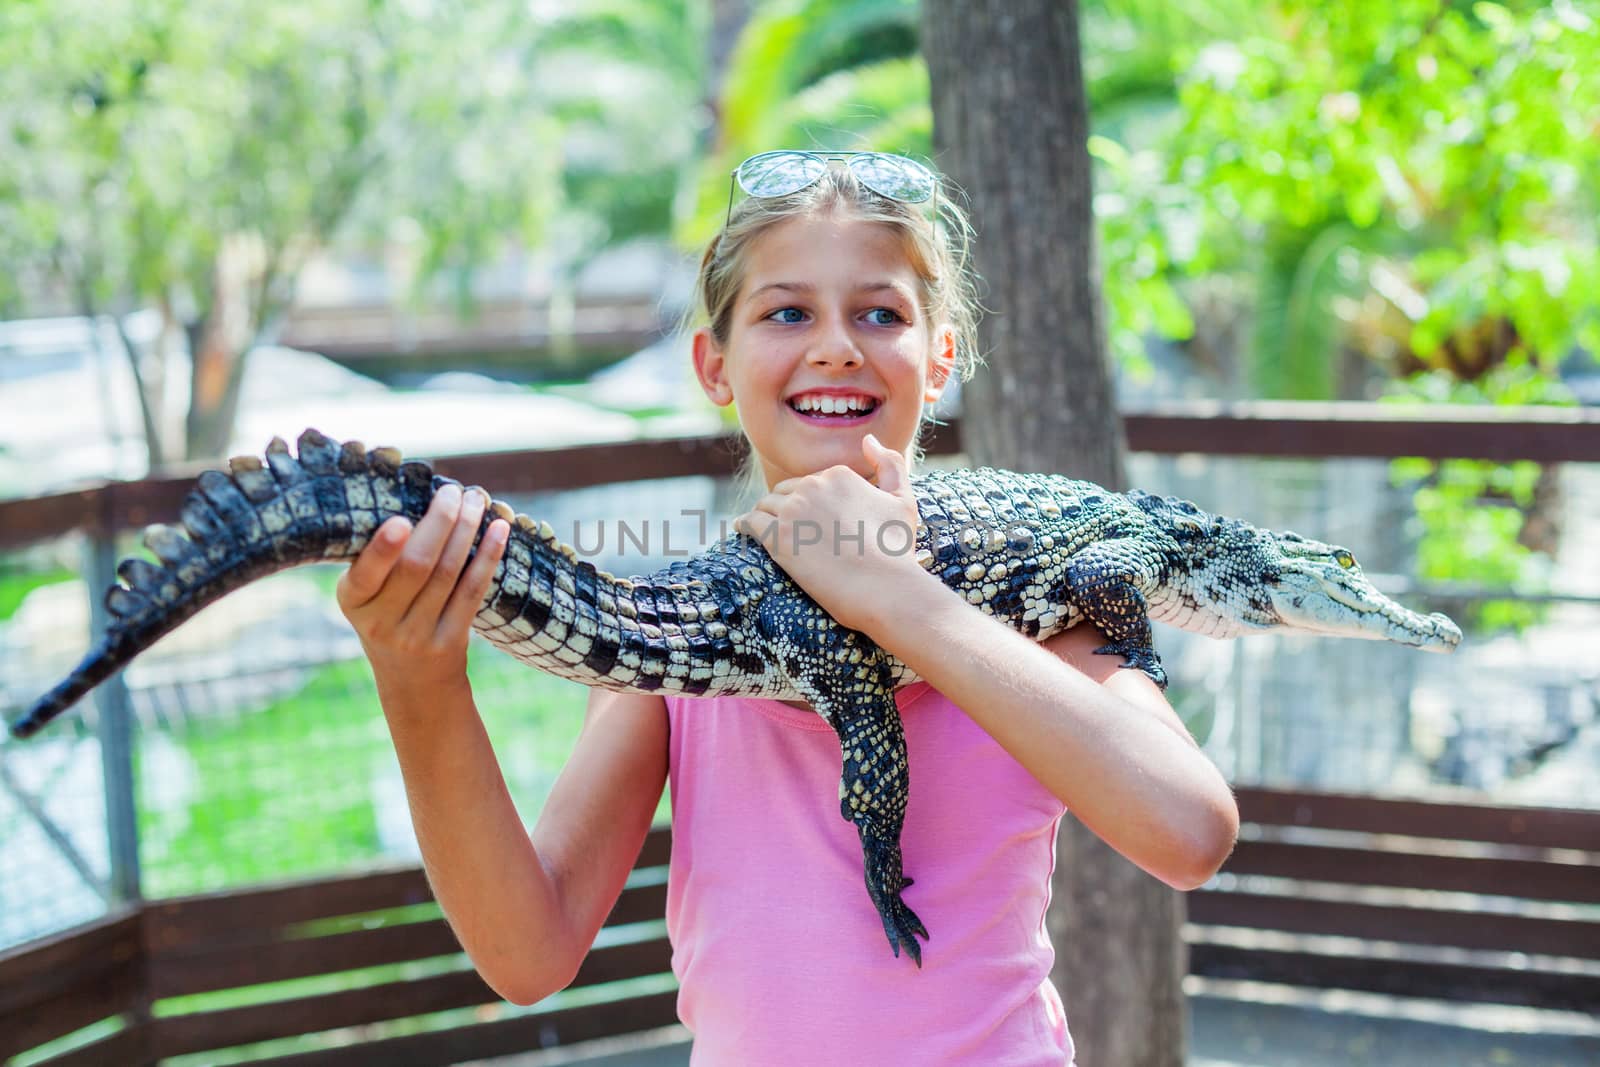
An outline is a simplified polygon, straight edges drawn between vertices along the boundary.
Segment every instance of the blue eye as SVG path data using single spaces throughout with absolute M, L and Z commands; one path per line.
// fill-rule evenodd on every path
M 889 317 L 887 321 L 881 320 L 872 320 L 872 324 L 876 325 L 885 326 L 892 325 L 896 322 L 903 321 L 899 313 L 891 309 L 883 307 L 879 307 L 873 309 L 867 313 L 869 317 L 880 314 L 886 315 Z
M 781 323 L 794 324 L 802 320 L 803 314 L 798 308 L 790 307 L 784 307 L 771 312 L 767 317 Z M 791 315 L 795 317 L 784 317 Z

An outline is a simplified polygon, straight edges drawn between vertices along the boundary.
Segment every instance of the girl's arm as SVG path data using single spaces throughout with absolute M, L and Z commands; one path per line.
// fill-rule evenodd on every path
M 739 529 L 760 539 L 784 570 L 842 625 L 864 632 L 967 712 L 1097 834 L 1141 868 L 1177 888 L 1193 888 L 1208 879 L 1228 856 L 1237 833 L 1238 811 L 1228 785 L 1189 736 L 1162 693 L 1141 671 L 1120 669 L 1118 658 L 1093 654 L 1107 639 L 1084 623 L 1041 645 L 977 610 L 904 553 L 890 553 L 882 546 L 902 544 L 918 517 L 903 457 L 867 436 L 863 452 L 878 474 L 876 487 L 843 465 L 780 483 L 736 523 Z M 901 530 L 880 538 L 893 523 Z
M 979 611 L 931 575 L 921 572 L 927 580 L 908 584 L 888 611 L 874 614 L 863 631 L 965 711 L 1097 835 L 1151 875 L 1178 889 L 1194 889 L 1212 876 L 1230 853 L 1238 830 L 1238 812 L 1227 783 L 1194 742 L 1157 686 L 1141 671 L 1120 668 L 1120 657 L 1098 655 L 1093 651 L 1109 642 L 1093 625 L 1083 624 L 1040 644 Z
M 465 561 L 485 506 L 481 496 L 443 488 L 413 531 L 403 518 L 387 522 L 339 583 L 339 604 L 358 632 L 370 662 L 400 764 L 414 825 L 430 884 L 460 942 L 487 983 L 508 1000 L 530 1004 L 570 983 L 634 862 L 660 797 L 666 774 L 667 746 L 665 705 L 661 698 L 592 693 L 583 732 L 530 837 L 514 806 L 472 697 L 465 670 L 468 630 L 505 545 L 505 523 L 494 523 L 473 563 Z

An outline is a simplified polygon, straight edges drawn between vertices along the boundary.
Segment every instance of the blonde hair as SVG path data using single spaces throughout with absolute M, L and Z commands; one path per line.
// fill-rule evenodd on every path
M 706 247 L 698 270 L 688 326 L 696 322 L 706 325 L 719 345 L 728 344 L 734 307 L 746 277 L 748 254 L 755 241 L 773 227 L 795 217 L 819 217 L 837 213 L 887 226 L 897 238 L 910 266 L 921 282 L 923 311 L 930 324 L 949 323 L 955 334 L 955 364 L 951 376 L 965 382 L 981 362 L 976 333 L 981 307 L 977 293 L 977 279 L 970 266 L 971 224 L 956 198 L 960 191 L 941 177 L 936 195 L 936 210 L 930 219 L 925 204 L 909 204 L 887 198 L 862 185 L 850 168 L 835 160 L 816 182 L 791 194 L 777 197 L 746 197 L 734 206 L 725 225 Z M 920 439 L 933 417 L 925 405 L 912 448 L 912 460 L 921 460 Z M 747 461 L 745 477 L 755 473 Z

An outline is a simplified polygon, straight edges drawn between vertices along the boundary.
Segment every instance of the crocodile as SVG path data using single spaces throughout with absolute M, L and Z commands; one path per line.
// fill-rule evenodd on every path
M 489 642 L 533 667 L 588 686 L 626 692 L 750 696 L 808 702 L 837 733 L 841 748 L 840 814 L 859 832 L 867 891 L 893 950 L 919 963 L 927 928 L 901 896 L 907 886 L 899 845 L 909 788 L 906 744 L 892 692 L 919 680 L 911 668 L 830 617 L 776 565 L 758 541 L 738 533 L 650 575 L 622 579 L 599 570 L 557 537 L 553 529 L 491 499 L 477 536 L 497 517 L 512 523 L 507 547 L 472 625 Z M 922 473 L 912 480 L 920 521 L 904 538 L 906 550 L 978 609 L 1041 641 L 1087 620 L 1109 641 L 1099 650 L 1167 685 L 1152 639 L 1151 619 L 1221 639 L 1273 628 L 1396 642 L 1434 651 L 1451 651 L 1462 635 L 1446 615 L 1414 613 L 1377 591 L 1345 548 L 1207 513 L 1188 501 L 1136 491 L 1120 493 L 1063 476 L 984 469 Z M 148 527 L 143 542 L 156 559 L 126 558 L 106 595 L 109 623 L 103 637 L 75 669 L 10 728 L 15 736 L 28 737 L 197 610 L 259 576 L 304 563 L 353 558 L 391 515 L 419 520 L 444 479 L 423 462 L 306 430 L 294 453 L 277 437 L 261 456 L 234 457 L 227 471 L 204 471 L 182 506 L 180 524 Z

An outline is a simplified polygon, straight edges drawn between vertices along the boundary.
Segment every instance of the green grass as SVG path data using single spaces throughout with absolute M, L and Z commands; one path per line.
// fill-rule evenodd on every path
M 142 797 L 139 812 L 146 892 L 159 896 L 279 878 L 373 858 L 379 853 L 375 816 L 369 798 L 344 786 L 350 779 L 340 772 L 356 752 L 376 751 L 383 737 L 361 727 L 362 706 L 357 685 L 367 670 L 362 662 L 324 667 L 300 693 L 258 711 L 191 722 L 169 735 L 187 757 L 193 776 L 192 801 L 178 808 L 165 808 Z M 338 761 L 317 757 L 335 742 L 342 751 Z M 147 788 L 155 785 L 139 767 L 139 782 Z M 245 846 L 247 836 L 265 843 Z
M 36 588 L 72 580 L 78 576 L 73 571 L 59 567 L 35 571 L 14 571 L 6 567 L 0 567 L 0 622 L 11 618 L 20 606 L 24 598 Z
M 145 890 L 153 898 L 289 878 L 334 873 L 387 859 L 403 861 L 410 839 L 395 759 L 366 662 L 358 660 L 320 668 L 300 691 L 259 710 L 192 719 L 162 735 L 172 745 L 158 761 L 153 740 L 140 748 L 139 827 Z M 585 689 L 523 666 L 487 648 L 474 648 L 471 667 L 479 706 L 523 818 L 533 820 L 580 730 Z M 379 823 L 385 815 L 390 821 L 388 850 Z M 157 782 L 162 774 L 175 776 L 174 781 Z

